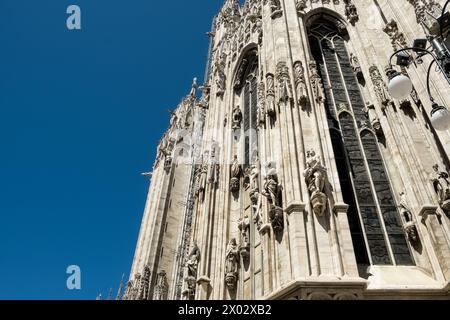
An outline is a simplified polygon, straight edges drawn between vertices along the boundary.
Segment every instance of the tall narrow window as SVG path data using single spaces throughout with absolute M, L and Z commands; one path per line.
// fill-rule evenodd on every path
M 338 171 L 344 199 L 349 206 L 348 217 L 358 265 L 412 265 L 413 261 L 402 226 L 397 207 L 376 138 L 364 111 L 365 105 L 359 89 L 358 83 L 353 73 L 345 41 L 339 33 L 333 17 L 328 18 L 325 14 L 309 27 L 309 38 L 312 53 L 323 81 L 325 92 L 325 104 Z
M 240 78 L 238 82 L 242 86 L 235 89 L 242 90 L 243 116 L 243 126 L 245 139 L 244 154 L 244 165 L 245 169 L 256 160 L 258 152 L 257 125 L 257 89 L 258 81 L 257 77 L 258 73 L 258 60 L 256 51 L 251 51 L 246 56 L 241 65 L 241 71 L 239 75 Z

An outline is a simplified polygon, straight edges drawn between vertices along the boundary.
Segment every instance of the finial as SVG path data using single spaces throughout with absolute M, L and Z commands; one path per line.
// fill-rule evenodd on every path
M 122 292 L 124 287 L 124 283 L 125 273 L 123 273 L 122 276 L 119 288 L 117 293 L 116 300 L 121 300 L 122 298 Z

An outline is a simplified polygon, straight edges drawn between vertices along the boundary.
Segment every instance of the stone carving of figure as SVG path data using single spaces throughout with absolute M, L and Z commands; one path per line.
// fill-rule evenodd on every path
M 270 4 L 271 12 L 274 13 L 281 10 L 281 5 L 280 0 L 270 0 Z
M 307 0 L 296 0 L 296 8 L 297 12 L 301 13 L 302 12 L 307 8 Z
M 322 164 L 320 156 L 316 155 L 315 150 L 307 151 L 307 160 L 306 165 L 307 167 L 304 173 L 305 180 L 309 190 L 314 212 L 319 216 L 323 216 L 325 212 L 327 204 L 327 198 L 324 192 L 325 186 L 327 179 L 327 170 Z
M 265 179 L 264 186 L 262 194 L 267 197 L 270 204 L 269 215 L 272 226 L 275 232 L 283 231 L 284 225 L 284 217 L 283 210 L 281 207 L 282 187 L 279 182 L 275 164 L 272 162 L 267 165 L 267 173 Z
M 233 109 L 232 127 L 233 130 L 236 130 L 241 128 L 242 117 L 242 113 L 240 108 L 241 107 L 237 106 Z
M 191 90 L 189 95 L 190 97 L 194 97 L 196 96 L 197 86 L 197 78 L 194 78 L 193 81 Z
M 258 125 L 263 125 L 265 122 L 265 86 L 263 81 L 260 81 L 258 85 L 258 99 L 257 104 L 258 102 L 258 108 L 257 119 Z
M 265 178 L 263 195 L 265 195 L 268 199 L 271 205 L 278 207 L 280 206 L 280 195 L 281 187 L 279 183 L 277 173 L 276 174 L 276 169 L 272 167 L 271 168 L 269 163 L 269 169 Z
M 309 66 L 310 70 L 310 78 L 312 86 L 316 101 L 317 102 L 319 103 L 323 101 L 324 97 L 323 92 L 323 87 L 322 80 L 319 74 L 317 64 L 314 62 L 310 62 Z
M 225 76 L 226 59 L 227 57 L 225 53 L 222 53 L 216 66 L 216 75 L 217 95 L 222 97 L 226 89 L 226 74 Z
M 238 249 L 236 239 L 232 239 L 229 243 L 226 250 L 225 273 L 225 280 L 227 287 L 231 290 L 235 290 L 237 282 L 238 277 L 239 257 Z
M 371 79 L 374 85 L 374 89 L 378 99 L 381 104 L 385 107 L 391 102 L 391 99 L 389 94 L 385 83 L 379 70 L 377 66 L 372 66 L 369 71 L 370 71 Z
M 217 146 L 214 145 L 211 150 L 209 175 L 208 182 L 211 184 L 216 184 L 219 180 L 219 165 L 217 162 Z
M 249 258 L 250 248 L 250 220 L 248 216 L 244 216 L 246 217 L 239 219 L 238 224 L 238 229 L 240 230 L 242 238 L 242 243 L 240 249 L 241 256 L 245 259 Z
M 230 191 L 233 192 L 238 192 L 240 189 L 240 179 L 242 172 L 242 167 L 239 163 L 238 158 L 239 157 L 235 156 L 233 162 L 231 166 L 231 172 Z
M 279 102 L 282 103 L 287 103 L 291 100 L 292 96 L 291 91 L 291 83 L 289 73 L 289 69 L 286 64 L 287 63 L 281 62 L 277 64 L 277 68 L 278 91 Z
M 189 254 L 186 264 L 187 272 L 187 276 L 190 277 L 197 279 L 198 269 L 198 265 L 200 261 L 201 257 L 200 250 L 197 244 L 195 242 Z
M 198 265 L 200 261 L 201 257 L 200 250 L 197 245 L 195 242 L 188 257 L 185 265 L 186 267 L 186 272 L 185 281 L 186 283 L 188 296 L 191 297 L 195 295 L 196 283 L 198 275 Z
M 354 25 L 359 19 L 359 17 L 357 9 L 352 0 L 344 0 L 345 4 L 346 4 L 345 9 L 345 13 L 347 18 L 352 25 Z
M 362 70 L 361 66 L 359 62 L 359 60 L 355 54 L 351 53 L 350 56 L 350 60 L 354 73 L 357 77 L 357 78 L 361 78 L 362 76 Z
M 267 84 L 267 115 L 272 118 L 276 115 L 275 102 L 275 93 L 274 76 L 271 74 L 267 74 L 266 78 Z
M 158 275 L 157 284 L 155 288 L 153 300 L 161 301 L 162 300 L 167 300 L 168 287 L 168 283 L 166 274 L 165 270 L 158 273 Z
M 204 200 L 204 198 L 207 182 L 208 168 L 208 165 L 205 163 L 203 163 L 200 170 L 199 186 L 197 192 L 198 192 L 198 196 L 201 202 L 202 201 Z
M 437 193 L 441 207 L 448 213 L 450 210 L 450 182 L 449 173 L 440 171 L 439 165 L 436 165 L 433 167 L 434 171 L 432 181 L 436 193 Z
M 388 22 L 383 30 L 390 38 L 394 49 L 394 50 L 398 50 L 402 48 L 407 47 L 407 43 L 405 37 L 403 33 L 399 31 L 398 25 L 396 21 L 392 19 L 389 23 Z
M 409 240 L 413 242 L 417 241 L 418 237 L 418 234 L 412 211 L 409 207 L 405 191 L 399 194 L 401 198 L 399 207 L 401 215 L 404 221 L 404 228 Z
M 150 283 L 150 276 L 151 274 L 149 266 L 144 267 L 144 271 L 143 275 L 140 280 L 140 284 L 139 289 L 137 300 L 148 300 L 149 287 Z
M 208 86 L 203 86 L 205 87 L 201 87 L 202 92 L 202 96 L 198 104 L 198 106 L 202 108 L 203 109 L 209 109 L 210 95 L 210 87 Z
M 298 104 L 301 106 L 305 106 L 308 101 L 308 96 L 305 78 L 304 73 L 304 69 L 303 65 L 301 61 L 298 61 L 294 63 L 294 67 L 295 85 L 297 98 L 298 100 Z

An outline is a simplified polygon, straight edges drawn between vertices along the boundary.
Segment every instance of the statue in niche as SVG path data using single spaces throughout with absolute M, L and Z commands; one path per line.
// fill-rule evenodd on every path
M 168 286 L 167 276 L 165 271 L 164 270 L 158 273 L 158 275 L 157 284 L 155 288 L 153 300 L 159 300 L 159 301 L 163 300 L 167 300 Z
M 326 210 L 327 204 L 327 197 L 324 192 L 325 186 L 327 179 L 327 168 L 323 166 L 321 160 L 320 156 L 316 155 L 315 150 L 311 150 L 307 152 L 307 156 L 306 169 L 304 173 L 305 180 L 310 194 L 311 201 L 313 208 L 314 212 L 319 216 L 323 216 Z
M 226 250 L 225 273 L 225 281 L 227 286 L 229 290 L 235 290 L 236 288 L 238 278 L 239 256 L 237 244 L 236 239 L 232 239 L 229 243 Z
M 242 167 L 239 163 L 238 158 L 235 154 L 233 162 L 231 166 L 231 176 L 230 187 L 230 191 L 234 193 L 239 192 L 240 188 L 240 180 L 242 173 Z
M 304 69 L 303 65 L 301 61 L 297 61 L 294 65 L 294 71 L 295 83 L 296 93 L 298 101 L 298 104 L 303 107 L 307 104 L 308 100 L 308 96 L 305 78 L 304 73 Z
M 219 179 L 219 165 L 217 162 L 217 147 L 215 144 L 212 148 L 211 152 L 210 161 L 210 168 L 208 182 L 213 185 L 218 183 Z
M 321 77 L 319 74 L 318 67 L 316 63 L 317 62 L 310 62 L 309 66 L 310 70 L 310 79 L 313 90 L 315 96 L 316 102 L 320 103 L 322 102 L 324 98 L 323 93 L 323 86 Z
M 366 102 L 366 106 L 364 110 L 366 114 L 366 115 L 369 119 L 373 129 L 374 129 L 377 135 L 381 135 L 383 133 L 381 123 L 378 117 L 376 112 L 375 107 L 372 103 L 368 102 Z
M 278 89 L 279 103 L 286 103 L 286 104 L 291 101 L 292 97 L 291 88 L 291 83 L 289 73 L 289 69 L 285 62 L 279 62 L 277 66 L 277 71 Z
M 265 86 L 263 81 L 260 81 L 258 85 L 258 99 L 257 104 L 258 108 L 257 119 L 258 126 L 264 125 L 265 121 Z
M 406 195 L 405 191 L 400 193 L 400 198 L 401 198 L 399 207 L 401 215 L 404 221 L 404 229 L 407 235 L 409 240 L 412 242 L 414 242 L 418 240 L 418 233 L 415 221 L 411 210 L 408 204 Z
M 205 110 L 209 109 L 210 95 L 210 87 L 208 86 L 203 86 L 200 88 L 202 92 L 202 96 L 198 104 L 199 107 Z
M 266 78 L 267 84 L 267 109 L 266 111 L 268 116 L 273 119 L 274 118 L 276 114 L 275 101 L 275 89 L 274 76 L 271 74 L 267 74 Z
M 233 130 L 237 130 L 241 128 L 242 118 L 242 112 L 239 106 L 236 106 L 233 110 L 232 124 L 232 128 Z
M 143 275 L 140 279 L 139 291 L 138 293 L 137 300 L 148 300 L 149 287 L 150 283 L 150 276 L 151 274 L 149 266 L 144 267 L 144 271 Z
M 186 267 L 186 273 L 185 280 L 189 297 L 191 297 L 195 295 L 196 283 L 198 275 L 198 265 L 200 261 L 201 257 L 200 250 L 197 244 L 195 242 L 188 257 L 185 265 Z
M 225 71 L 227 55 L 224 53 L 222 53 L 216 65 L 216 77 L 217 95 L 222 97 L 225 92 L 226 88 L 226 78 Z
M 433 166 L 434 171 L 432 181 L 435 191 L 438 196 L 440 205 L 445 212 L 450 212 L 450 184 L 449 173 L 440 171 L 439 165 Z
M 374 85 L 374 88 L 377 98 L 384 108 L 388 106 L 391 101 L 390 95 L 389 94 L 385 83 L 379 70 L 377 66 L 372 66 L 369 70 L 371 77 L 371 79 Z
M 351 53 L 350 56 L 350 60 L 352 67 L 353 71 L 355 75 L 358 79 L 362 79 L 363 77 L 362 69 L 360 64 L 359 60 L 355 54 Z
M 269 215 L 273 229 L 276 232 L 282 231 L 284 227 L 284 218 L 283 209 L 281 208 L 282 188 L 281 183 L 280 185 L 274 162 L 270 162 L 266 167 L 267 169 L 267 173 L 265 179 L 264 186 L 262 194 L 268 199 L 270 206 Z
M 243 259 L 248 259 L 250 254 L 250 220 L 248 216 L 244 216 L 246 217 L 239 219 L 238 224 L 238 229 L 240 230 L 242 238 L 242 243 L 240 247 L 240 254 Z
M 204 197 L 207 183 L 208 165 L 205 163 L 204 162 L 201 166 L 200 170 L 199 179 L 199 183 L 197 191 L 198 198 L 202 201 L 204 200 Z

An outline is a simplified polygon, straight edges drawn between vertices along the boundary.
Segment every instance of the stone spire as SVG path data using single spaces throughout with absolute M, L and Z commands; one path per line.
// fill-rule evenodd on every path
M 121 300 L 122 296 L 122 292 L 124 287 L 124 282 L 125 274 L 122 274 L 122 276 L 119 287 L 116 298 L 116 300 Z

